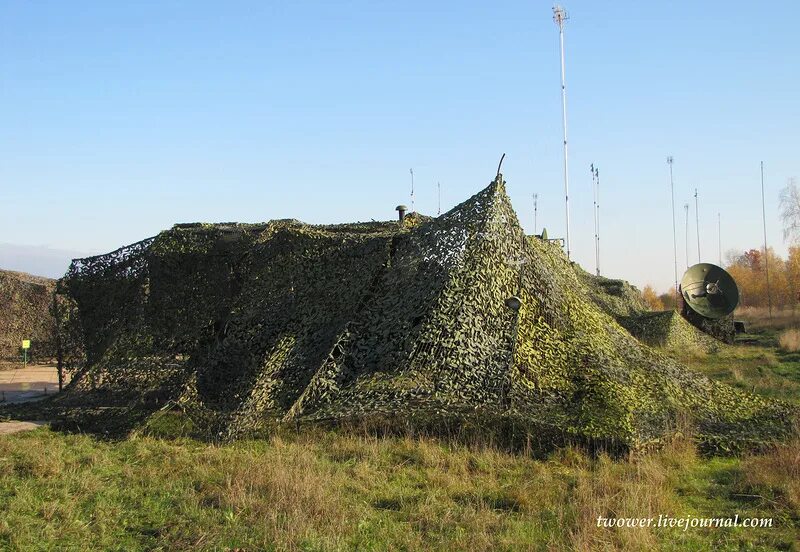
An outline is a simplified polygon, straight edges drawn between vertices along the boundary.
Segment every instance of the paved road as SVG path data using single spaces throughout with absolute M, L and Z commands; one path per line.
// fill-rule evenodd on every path
M 39 399 L 49 394 L 58 393 L 58 376 L 56 368 L 52 366 L 35 365 L 24 368 L 4 370 L 0 370 L 0 403 L 16 403 Z

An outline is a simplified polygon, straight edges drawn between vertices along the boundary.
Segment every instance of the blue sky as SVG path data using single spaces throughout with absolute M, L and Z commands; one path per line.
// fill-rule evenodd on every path
M 558 38 L 550 3 L 540 2 L 251 2 L 39 2 L 5 0 L 0 13 L 0 267 L 58 275 L 70 255 L 106 252 L 184 221 L 256 221 L 291 217 L 314 223 L 393 218 L 396 204 L 408 203 L 410 166 L 416 174 L 418 210 L 436 214 L 436 181 L 441 182 L 443 209 L 449 208 L 487 185 L 503 152 L 509 192 L 526 230 L 533 232 L 532 193 L 539 193 L 539 221 L 553 237 L 564 233 Z M 765 7 L 743 2 L 569 2 L 566 37 L 573 258 L 592 271 L 594 263 L 590 162 L 601 172 L 601 270 L 607 275 L 667 289 L 673 279 L 671 215 L 666 155 L 674 156 L 680 267 L 685 264 L 683 204 L 690 201 L 690 261 L 697 260 L 693 192 L 699 189 L 702 260 L 717 261 L 717 212 L 722 214 L 723 250 L 757 247 L 762 242 L 759 161 L 765 162 L 769 240 L 782 253 L 777 194 L 789 177 L 800 175 L 799 43 L 796 30 L 800 4 L 776 1 Z M 54 259 L 46 268 L 37 255 Z

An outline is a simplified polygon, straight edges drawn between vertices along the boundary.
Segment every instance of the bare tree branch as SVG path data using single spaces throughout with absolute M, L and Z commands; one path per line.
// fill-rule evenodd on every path
M 785 188 L 781 190 L 779 198 L 780 200 L 781 218 L 784 226 L 783 233 L 784 241 L 789 240 L 793 243 L 800 243 L 800 190 L 798 187 L 796 178 L 790 178 Z

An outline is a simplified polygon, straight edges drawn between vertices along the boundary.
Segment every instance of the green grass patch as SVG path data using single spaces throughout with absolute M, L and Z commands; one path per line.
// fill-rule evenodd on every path
M 689 441 L 676 441 L 659 451 L 615 461 L 604 455 L 595 458 L 574 447 L 554 451 L 548 459 L 538 460 L 485 447 L 456 446 L 431 440 L 312 431 L 224 445 L 211 445 L 180 437 L 167 440 L 144 436 L 117 442 L 101 441 L 82 435 L 65 435 L 44 429 L 0 438 L 0 549 L 169 550 L 219 550 L 239 548 L 249 550 L 516 550 L 581 549 L 636 550 L 671 549 L 770 550 L 791 549 L 800 528 L 796 507 L 786 486 L 786 475 L 775 480 L 748 480 L 752 462 L 773 462 L 770 472 L 778 473 L 779 456 L 762 455 L 750 458 L 700 458 Z M 777 525 L 771 529 L 749 530 L 604 529 L 596 527 L 596 516 L 656 516 L 660 514 L 774 517 Z M 779 460 L 790 471 L 792 461 Z
M 748 334 L 744 340 L 737 340 L 736 344 L 725 347 L 716 353 L 708 354 L 673 352 L 681 361 L 717 380 L 750 392 L 756 393 L 763 396 L 800 404 L 800 353 L 790 353 L 781 351 L 776 348 L 775 331 L 763 330 L 755 334 Z
M 558 449 L 538 460 L 485 445 L 471 445 L 417 438 L 307 428 L 299 432 L 277 431 L 263 438 L 220 445 L 191 440 L 195 427 L 178 411 L 155 412 L 128 440 L 112 441 L 44 429 L 0 437 L 0 550 L 642 550 L 797 550 L 800 534 L 800 442 L 794 441 L 756 455 L 737 457 L 704 457 L 698 454 L 690 435 L 667 444 L 661 450 L 614 459 L 602 453 L 594 456 L 575 446 Z M 800 403 L 800 353 L 778 352 L 767 329 L 751 341 L 724 348 L 714 354 L 684 353 L 681 359 L 715 379 L 768 396 Z M 655 517 L 661 516 L 761 517 L 774 519 L 772 528 L 641 529 L 597 527 L 597 517 Z

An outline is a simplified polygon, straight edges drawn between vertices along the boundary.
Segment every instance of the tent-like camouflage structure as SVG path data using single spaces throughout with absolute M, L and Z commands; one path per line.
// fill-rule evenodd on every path
M 611 316 L 634 336 L 645 344 L 664 349 L 683 352 L 690 351 L 704 353 L 720 351 L 723 341 L 731 343 L 734 339 L 725 340 L 720 331 L 708 333 L 701 331 L 701 327 L 708 329 L 727 326 L 733 328 L 732 316 L 719 321 L 689 322 L 677 310 L 652 311 L 644 301 L 640 292 L 626 281 L 591 275 L 577 265 L 572 265 L 579 279 L 588 291 L 588 298 L 598 306 L 602 311 Z
M 589 299 L 589 292 L 558 245 L 524 235 L 499 177 L 484 190 L 436 219 L 412 214 L 403 221 L 314 226 L 286 219 L 257 225 L 223 224 L 184 224 L 110 254 L 75 261 L 60 286 L 69 303 L 78 309 L 85 363 L 64 399 L 94 393 L 154 409 L 168 402 L 181 407 L 208 434 L 231 438 L 274 422 L 340 421 L 384 416 L 396 420 L 424 420 L 434 425 L 440 420 L 502 420 L 521 433 L 544 441 L 566 437 L 637 447 L 658 442 L 674 428 L 676 419 L 690 411 L 705 442 L 729 449 L 782 436 L 789 428 L 794 411 L 784 404 L 744 393 L 695 373 L 640 342 Z M 516 312 L 505 304 L 511 295 L 522 301 Z
M 18 361 L 21 357 L 21 343 L 23 339 L 32 341 L 29 353 L 33 359 L 46 359 L 54 356 L 54 345 L 53 341 L 54 325 L 51 310 L 55 280 L 12 271 L 0 270 L 0 361 Z

